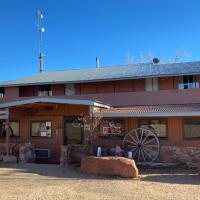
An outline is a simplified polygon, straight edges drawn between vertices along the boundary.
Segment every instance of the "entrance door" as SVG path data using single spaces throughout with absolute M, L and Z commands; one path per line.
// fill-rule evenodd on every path
M 72 116 L 68 117 L 65 117 L 64 120 L 64 144 L 80 144 L 82 143 L 83 135 L 83 122 L 82 117 L 78 116 Z

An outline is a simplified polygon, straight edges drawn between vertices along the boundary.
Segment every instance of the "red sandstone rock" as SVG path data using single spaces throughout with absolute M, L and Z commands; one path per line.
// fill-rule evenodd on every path
M 138 170 L 134 160 L 129 159 L 121 157 L 94 157 L 90 156 L 82 159 L 81 164 L 81 171 L 90 174 L 106 175 L 111 176 L 117 176 L 134 178 L 138 177 Z

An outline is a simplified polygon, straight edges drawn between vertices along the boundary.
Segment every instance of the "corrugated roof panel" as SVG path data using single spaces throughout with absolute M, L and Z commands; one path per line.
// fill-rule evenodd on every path
M 173 76 L 177 76 L 187 74 L 200 74 L 200 62 L 189 62 L 187 63 L 160 64 L 155 65 L 151 64 L 126 65 L 107 67 L 94 68 L 86 69 L 72 70 L 54 71 L 50 71 L 36 74 L 32 76 L 10 81 L 0 83 L 0 86 L 15 85 L 32 85 L 37 84 L 60 83 L 62 82 L 67 83 L 84 82 L 101 81 L 115 80 L 126 79 L 133 79 L 151 77 Z

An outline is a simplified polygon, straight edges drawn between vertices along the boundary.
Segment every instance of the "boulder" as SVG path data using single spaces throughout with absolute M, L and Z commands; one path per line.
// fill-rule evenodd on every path
M 17 157 L 12 155 L 7 155 L 3 156 L 3 163 L 17 163 Z
M 83 158 L 81 162 L 81 171 L 85 173 L 92 174 L 102 175 L 109 176 L 119 176 L 129 178 L 134 178 L 138 177 L 138 169 L 136 165 L 134 160 L 121 157 L 97 157 L 89 156 L 84 158 Z

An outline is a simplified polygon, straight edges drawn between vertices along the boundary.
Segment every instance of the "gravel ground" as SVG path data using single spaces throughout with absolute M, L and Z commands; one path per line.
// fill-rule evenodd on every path
M 113 178 L 82 174 L 76 169 L 71 167 L 63 169 L 57 165 L 35 164 L 0 164 L 0 199 L 3 200 L 11 199 L 16 200 L 26 199 L 37 200 L 65 200 L 69 199 L 78 200 L 82 199 L 93 200 L 103 199 L 126 200 L 130 199 L 133 200 L 153 200 L 157 199 L 162 200 L 180 200 L 184 199 L 191 200 L 200 200 L 200 176 L 191 171 L 177 170 L 151 170 L 141 171 L 140 178 L 135 180 L 131 179 Z

